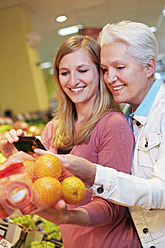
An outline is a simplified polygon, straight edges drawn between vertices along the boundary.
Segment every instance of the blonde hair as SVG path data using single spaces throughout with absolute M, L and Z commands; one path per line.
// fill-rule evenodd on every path
M 156 60 L 158 53 L 159 49 L 157 41 L 154 35 L 148 26 L 142 23 L 127 21 L 122 21 L 115 24 L 109 24 L 105 25 L 100 33 L 99 38 L 99 43 L 102 47 L 104 44 L 107 45 L 112 42 L 117 41 L 121 41 L 128 45 L 128 49 L 131 55 L 143 66 L 147 64 L 148 60 L 152 58 L 153 56 Z
M 83 142 L 87 143 L 93 130 L 100 118 L 107 113 L 111 112 L 113 110 L 119 110 L 118 106 L 113 100 L 112 95 L 105 84 L 103 80 L 103 76 L 100 67 L 100 47 L 96 40 L 89 36 L 75 35 L 77 36 L 73 36 L 62 43 L 58 49 L 54 61 L 54 73 L 55 85 L 57 90 L 57 94 L 58 108 L 54 119 L 58 120 L 54 130 L 54 134 L 52 140 L 52 145 L 58 148 L 70 148 L 74 146 Z M 100 75 L 99 89 L 95 99 L 95 103 L 92 115 L 90 117 L 79 131 L 75 138 L 74 131 L 74 123 L 76 119 L 77 115 L 75 105 L 63 90 L 59 81 L 59 65 L 62 58 L 66 55 L 80 49 L 87 51 L 92 61 L 95 65 Z

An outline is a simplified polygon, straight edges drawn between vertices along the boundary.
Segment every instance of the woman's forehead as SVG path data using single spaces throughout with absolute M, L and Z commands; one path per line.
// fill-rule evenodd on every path
M 113 58 L 114 60 L 114 58 L 119 59 L 121 59 L 127 56 L 127 57 L 131 55 L 130 54 L 128 50 L 128 46 L 122 42 L 112 42 L 107 45 L 103 45 L 103 47 L 101 49 L 101 61 Z

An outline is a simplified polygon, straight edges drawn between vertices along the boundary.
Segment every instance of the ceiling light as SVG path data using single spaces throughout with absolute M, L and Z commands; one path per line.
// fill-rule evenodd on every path
M 63 28 L 58 30 L 58 34 L 61 36 L 69 35 L 70 34 L 76 33 L 80 30 L 78 29 L 82 29 L 83 26 L 81 25 L 74 25 L 76 26 L 72 26 L 65 28 Z
M 165 17 L 165 7 L 162 12 Z
M 151 32 L 153 32 L 153 33 L 157 31 L 157 28 L 155 26 L 151 26 L 153 27 L 150 27 Z
M 39 63 L 39 67 L 42 69 L 52 68 L 50 67 L 52 66 L 51 62 L 46 62 L 42 63 Z
M 164 18 L 165 14 L 165 5 L 159 17 L 156 25 L 157 31 L 158 31 Z
M 65 16 L 58 16 L 56 19 L 57 22 L 63 22 L 67 20 L 67 17 Z

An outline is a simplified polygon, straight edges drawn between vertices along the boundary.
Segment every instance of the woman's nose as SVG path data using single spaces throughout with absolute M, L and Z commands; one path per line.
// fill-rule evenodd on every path
M 69 84 L 70 86 L 74 86 L 78 84 L 79 80 L 77 74 L 76 76 L 76 72 L 72 72 L 70 73 Z
M 110 72 L 109 70 L 106 80 L 107 83 L 111 83 L 111 84 L 117 80 L 118 78 L 115 72 L 111 70 Z

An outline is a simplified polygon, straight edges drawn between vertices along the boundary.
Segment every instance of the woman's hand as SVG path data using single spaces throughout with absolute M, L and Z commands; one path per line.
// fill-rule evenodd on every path
M 55 206 L 50 207 L 46 209 L 41 210 L 35 213 L 38 215 L 43 218 L 56 224 L 63 224 L 67 223 L 67 215 L 68 217 L 67 210 L 68 212 L 65 202 L 63 200 L 59 200 L 56 204 Z
M 7 158 L 17 152 L 18 152 L 18 151 L 13 144 L 13 143 L 18 141 L 20 136 L 24 136 L 24 132 L 20 129 L 16 131 L 17 130 L 11 129 L 10 131 L 4 134 L 3 138 L 0 142 L 0 150 L 3 156 Z
M 50 207 L 46 209 L 41 210 L 37 212 L 36 213 L 36 214 L 45 219 L 49 221 L 58 225 L 63 224 L 70 224 L 83 225 L 83 226 L 88 224 L 89 220 L 89 216 L 87 211 L 85 209 L 79 208 L 71 210 L 68 210 L 66 204 L 63 200 L 59 200 L 56 204 L 55 206 Z
M 58 157 L 62 164 L 69 172 L 78 177 L 83 181 L 85 182 L 86 186 L 90 188 L 93 185 L 96 173 L 96 165 L 89 161 L 83 158 L 73 155 L 70 154 L 66 155 L 57 155 L 59 154 L 55 155 Z

